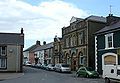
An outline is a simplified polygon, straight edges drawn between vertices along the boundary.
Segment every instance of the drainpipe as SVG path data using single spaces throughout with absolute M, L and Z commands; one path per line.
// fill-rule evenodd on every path
M 18 72 L 18 61 L 19 63 L 18 58 L 18 54 L 19 56 L 18 51 L 18 43 L 17 46 L 16 45 L 17 49 L 16 53 L 17 51 L 16 56 L 16 72 Z
M 89 34 L 89 27 L 88 20 L 86 20 L 87 24 L 87 38 L 86 36 L 87 40 L 87 47 L 86 45 L 87 49 L 87 53 L 86 60 L 87 58 L 86 66 L 89 66 L 89 58 L 88 53 L 88 49 L 89 41 L 88 43 L 89 37 L 88 38 Z

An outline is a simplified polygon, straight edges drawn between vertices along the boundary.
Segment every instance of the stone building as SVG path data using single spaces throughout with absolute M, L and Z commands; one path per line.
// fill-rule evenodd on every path
M 63 53 L 62 48 L 63 50 L 63 45 L 62 38 L 55 36 L 53 46 L 54 44 L 53 51 L 53 64 L 62 63 L 63 61 Z
M 64 60 L 65 60 L 64 62 L 70 65 L 72 70 L 76 70 L 77 69 L 81 66 L 90 66 L 94 68 L 95 59 L 94 52 L 95 47 L 94 42 L 94 38 L 93 33 L 94 33 L 104 27 L 106 23 L 106 18 L 97 16 L 92 16 L 94 15 L 90 16 L 84 19 L 80 18 L 72 17 L 70 21 L 70 25 L 66 27 L 63 27 L 62 30 L 62 36 L 64 44 L 63 43 L 63 48 Z

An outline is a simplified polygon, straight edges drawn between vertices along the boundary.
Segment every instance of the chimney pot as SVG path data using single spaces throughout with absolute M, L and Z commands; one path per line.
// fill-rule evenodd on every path
M 46 43 L 46 41 L 44 41 L 43 44 L 44 46 Z

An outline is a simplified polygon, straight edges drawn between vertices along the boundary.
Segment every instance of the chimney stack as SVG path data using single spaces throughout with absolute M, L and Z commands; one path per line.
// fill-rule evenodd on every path
M 23 28 L 21 28 L 21 34 L 23 34 Z
M 37 40 L 36 43 L 36 45 L 40 45 L 40 41 Z
M 46 41 L 45 42 L 44 40 L 43 45 L 46 45 Z
M 108 26 L 118 22 L 119 20 L 120 22 L 120 17 L 113 16 L 113 14 L 109 14 L 109 16 L 107 16 L 107 24 Z

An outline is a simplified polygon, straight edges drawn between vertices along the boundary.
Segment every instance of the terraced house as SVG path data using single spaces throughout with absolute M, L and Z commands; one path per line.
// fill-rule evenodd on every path
M 53 63 L 53 42 L 46 44 L 45 40 L 43 43 L 43 45 L 42 45 L 39 47 L 38 47 L 32 51 L 34 53 L 35 59 L 39 59 L 35 61 L 37 63 L 35 64 L 40 64 L 45 65 Z
M 70 65 L 72 70 L 75 70 L 79 68 L 77 67 L 84 66 L 90 66 L 94 68 L 95 59 L 93 58 L 95 57 L 94 54 L 95 45 L 94 44 L 94 38 L 93 33 L 94 33 L 104 27 L 106 23 L 106 18 L 97 16 L 90 16 L 84 19 L 80 18 L 72 17 L 70 21 L 70 25 L 66 27 L 63 27 L 62 29 L 62 33 L 63 43 L 64 41 L 63 46 L 63 50 L 65 63 L 69 64 Z
M 37 49 L 36 48 L 41 46 L 40 43 L 41 42 L 37 40 L 36 42 L 37 43 L 31 46 L 25 50 L 24 50 L 23 54 L 24 56 L 23 60 L 23 64 L 27 64 L 25 63 L 28 62 L 32 64 L 36 63 L 35 62 L 35 58 L 33 50 Z
M 104 67 L 108 65 L 120 65 L 120 17 L 114 16 L 112 14 L 109 14 L 108 18 L 107 16 L 107 25 L 102 29 L 97 32 L 96 31 L 95 40 L 95 56 L 96 60 L 95 60 L 96 62 L 95 67 L 96 65 L 96 69 L 102 76 L 104 69 Z

